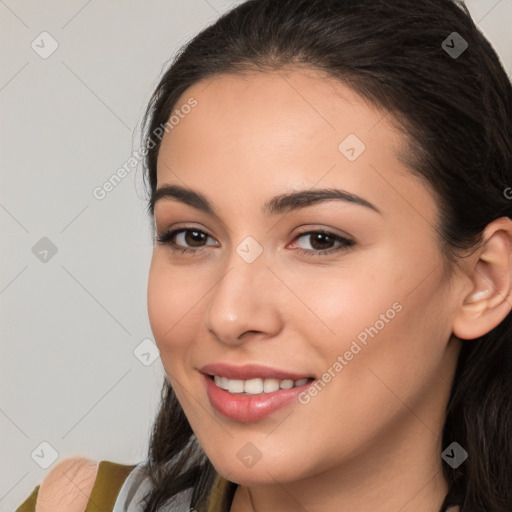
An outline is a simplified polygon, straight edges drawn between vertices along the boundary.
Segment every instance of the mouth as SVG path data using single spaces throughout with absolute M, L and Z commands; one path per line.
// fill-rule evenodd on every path
M 302 393 L 307 392 L 306 388 L 314 385 L 315 377 L 300 370 L 280 368 L 276 366 L 253 363 L 241 365 L 225 362 L 218 362 L 205 365 L 199 369 L 205 388 L 207 396 L 213 408 L 222 415 L 234 421 L 244 422 L 259 421 L 294 403 Z
M 201 376 L 205 386 L 206 394 L 212 407 L 224 417 L 234 421 L 244 423 L 260 421 L 282 409 L 298 401 L 298 397 L 305 392 L 315 379 L 310 377 L 294 380 L 290 379 L 258 378 L 253 378 L 245 380 L 239 379 L 230 379 L 216 374 L 212 375 L 201 372 Z
M 279 368 L 272 365 L 252 364 L 237 365 L 225 362 L 219 362 L 206 365 L 198 369 L 202 373 L 213 377 L 217 376 L 222 378 L 226 378 L 230 380 L 239 380 L 246 381 L 260 379 L 263 381 L 268 380 L 286 381 L 290 380 L 294 382 L 306 378 L 312 378 L 315 376 L 310 374 Z
M 289 379 L 284 379 L 280 380 L 275 378 L 254 378 L 245 380 L 239 379 L 230 379 L 224 376 L 205 374 L 207 378 L 213 381 L 215 385 L 231 394 L 242 395 L 253 395 L 274 393 L 280 390 L 286 390 L 304 386 L 312 382 L 315 379 L 311 377 L 302 378 L 297 380 Z

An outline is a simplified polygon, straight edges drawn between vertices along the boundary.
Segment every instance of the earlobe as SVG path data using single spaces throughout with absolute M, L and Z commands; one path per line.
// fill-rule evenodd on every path
M 510 312 L 512 308 L 512 279 L 510 262 L 512 258 L 512 221 L 506 216 L 489 223 L 484 233 L 484 243 L 476 254 L 477 260 L 468 276 L 471 280 L 472 287 L 470 292 L 464 296 L 453 322 L 453 332 L 459 339 L 475 339 L 489 332 L 500 323 Z

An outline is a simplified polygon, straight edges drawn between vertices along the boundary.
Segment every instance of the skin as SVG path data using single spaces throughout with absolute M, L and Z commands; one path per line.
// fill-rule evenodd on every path
M 169 245 L 154 245 L 148 284 L 149 318 L 164 368 L 201 446 L 219 473 L 238 485 L 231 511 L 261 511 L 437 512 L 448 489 L 442 474 L 441 437 L 445 409 L 461 344 L 490 330 L 510 312 L 511 221 L 502 217 L 486 227 L 486 244 L 466 258 L 451 280 L 446 277 L 434 227 L 438 208 L 430 189 L 408 171 L 397 155 L 405 140 L 385 115 L 341 83 L 328 80 L 316 71 L 292 70 L 254 74 L 223 75 L 195 84 L 183 94 L 175 109 L 193 96 L 199 104 L 163 138 L 158 160 L 157 186 L 176 183 L 206 195 L 218 215 L 211 215 L 169 198 L 155 204 L 155 226 L 157 234 L 187 226 L 210 235 L 202 242 L 179 235 L 174 243 L 201 251 L 196 255 L 173 253 Z M 306 406 L 296 402 L 260 421 L 249 423 L 233 421 L 219 414 L 210 404 L 198 370 L 206 363 L 225 361 L 235 364 L 256 363 L 313 375 L 319 380 L 365 328 L 372 326 L 396 301 L 403 307 Z M 355 204 L 334 200 L 273 216 L 261 212 L 262 204 L 276 194 L 329 187 L 345 189 L 373 203 L 382 213 Z M 356 241 L 348 249 L 321 256 L 299 254 L 297 249 L 315 250 L 340 247 L 339 242 L 319 244 L 314 236 L 297 237 L 304 231 L 323 229 Z M 352 163 L 337 148 L 349 133 L 357 134 L 367 149 Z M 235 248 L 249 235 L 261 245 L 263 253 L 251 264 L 240 257 Z M 250 441 L 262 455 L 253 467 L 244 466 L 236 453 Z

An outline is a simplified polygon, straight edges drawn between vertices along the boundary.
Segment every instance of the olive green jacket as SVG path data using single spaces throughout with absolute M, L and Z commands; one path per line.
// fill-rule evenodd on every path
M 137 465 L 125 465 L 103 460 L 99 464 L 93 487 L 84 512 L 110 512 L 119 511 L 128 512 L 141 510 L 133 499 L 134 495 L 144 490 L 144 486 L 140 486 L 140 478 L 134 479 L 123 492 L 122 500 L 118 501 L 123 485 Z M 218 474 L 212 492 L 207 512 L 229 512 L 231 505 L 231 498 L 234 484 Z M 32 492 L 21 505 L 14 512 L 35 512 L 40 485 L 37 485 Z M 190 510 L 188 506 L 191 499 L 191 489 L 187 489 L 181 493 L 180 503 L 171 509 L 175 511 Z M 127 496 L 131 502 L 127 510 L 124 505 Z
M 123 465 L 103 460 L 99 462 L 97 475 L 94 484 L 87 506 L 84 512 L 111 512 L 113 508 L 120 490 L 129 473 L 137 466 L 133 465 Z M 40 485 L 37 485 L 28 497 L 14 512 L 35 512 L 36 503 Z

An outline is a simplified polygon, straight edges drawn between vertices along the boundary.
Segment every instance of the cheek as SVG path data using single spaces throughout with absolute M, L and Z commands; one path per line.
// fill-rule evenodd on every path
M 343 260 L 343 266 L 326 271 L 325 275 L 318 275 L 308 280 L 307 275 L 301 279 L 302 294 L 306 297 L 321 320 L 335 332 L 333 337 L 342 340 L 351 340 L 361 334 L 360 338 L 364 345 L 365 337 L 371 338 L 371 333 L 391 331 L 390 326 L 400 329 L 407 326 L 406 320 L 412 313 L 421 317 L 424 309 L 440 295 L 439 283 L 441 266 L 436 248 L 424 232 L 411 242 L 404 236 L 387 240 L 374 248 L 366 249 Z
M 149 273 L 147 293 L 147 306 L 150 325 L 157 345 L 164 361 L 165 352 L 178 350 L 188 344 L 191 333 L 187 333 L 187 327 L 197 314 L 197 309 L 199 305 L 191 287 L 191 281 L 183 278 L 183 272 L 173 271 L 169 265 L 162 261 L 162 257 L 154 254 Z M 196 320 L 194 325 L 198 325 Z
M 158 254 L 154 252 L 148 277 L 147 298 L 148 315 L 155 342 L 160 352 L 161 362 L 165 372 L 169 379 L 176 396 L 188 419 L 197 428 L 204 419 L 197 410 L 197 403 L 191 399 L 191 393 L 195 395 L 197 382 L 191 383 L 190 379 L 191 375 L 189 367 L 190 356 L 201 325 L 200 313 L 202 303 L 199 298 L 205 296 L 204 287 L 197 284 L 203 281 L 192 275 L 184 268 L 173 268 L 162 254 Z
M 343 267 L 327 267 L 325 271 L 303 272 L 298 280 L 296 275 L 294 281 L 299 284 L 293 289 L 310 311 L 306 311 L 300 304 L 296 305 L 294 322 L 299 322 L 309 334 L 307 338 L 309 343 L 319 351 L 326 351 L 334 355 L 349 350 L 352 340 L 358 337 L 363 342 L 369 335 L 366 330 L 376 323 L 378 330 L 387 329 L 388 325 L 399 315 L 400 303 L 404 295 L 402 288 L 406 287 L 402 279 L 402 272 L 393 265 L 386 265 L 386 255 L 376 251 L 371 258 L 358 255 L 349 261 L 347 257 Z
M 345 375 L 338 383 L 351 389 L 358 389 L 363 382 L 370 388 L 383 385 L 369 369 L 382 370 L 389 380 L 400 388 L 421 375 L 434 371 L 442 356 L 442 345 L 450 333 L 447 308 L 448 297 L 444 295 L 440 278 L 441 267 L 429 274 L 435 265 L 437 254 L 424 245 L 421 258 L 417 248 L 404 247 L 402 251 L 390 250 L 377 251 L 352 266 L 347 259 L 347 267 L 321 275 L 316 273 L 315 278 L 302 277 L 299 294 L 307 298 L 307 304 L 316 316 L 316 320 L 312 315 L 296 317 L 308 339 L 309 346 L 323 363 L 326 373 L 331 367 L 331 373 Z
M 338 335 L 337 342 L 324 351 L 326 367 L 339 377 L 332 379 L 332 390 L 324 394 L 331 399 L 334 411 L 340 396 L 344 396 L 344 406 L 335 413 L 343 418 L 372 418 L 384 422 L 397 412 L 402 402 L 414 407 L 429 391 L 442 367 L 443 345 L 450 333 L 446 313 L 440 315 L 440 302 L 444 303 L 436 283 L 436 276 L 413 293 L 407 288 L 373 294 L 366 303 L 346 302 L 346 308 L 334 328 Z

